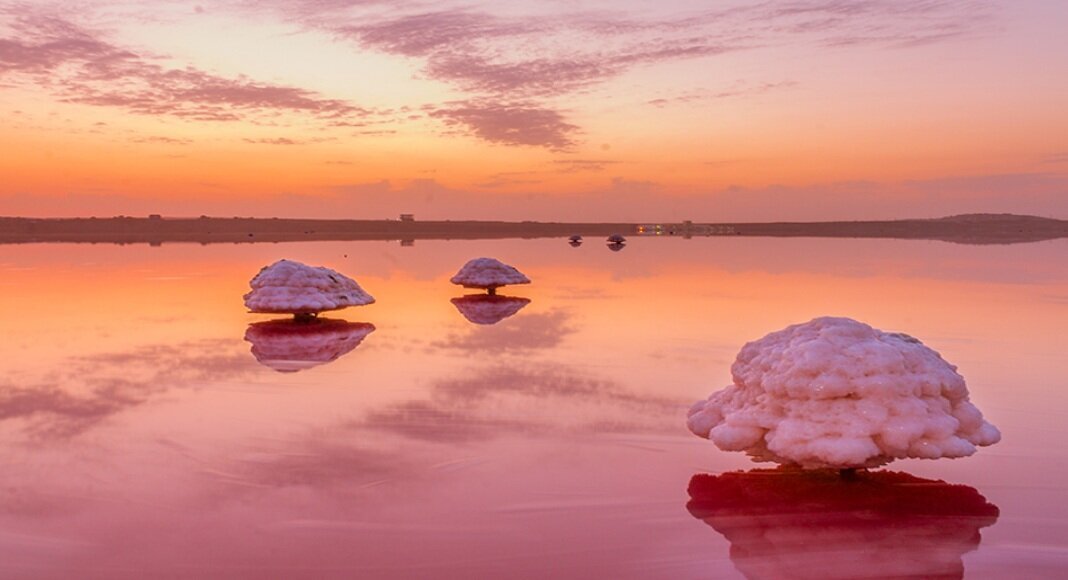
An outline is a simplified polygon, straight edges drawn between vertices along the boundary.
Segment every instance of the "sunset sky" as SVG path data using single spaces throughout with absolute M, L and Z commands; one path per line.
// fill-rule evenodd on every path
M 969 212 L 1013 212 L 1068 218 L 1068 6 L 1062 0 L 824 0 L 699 2 L 676 0 L 519 1 L 295 0 L 0 2 L 0 215 L 62 216 L 130 214 L 382 218 L 408 211 L 423 219 L 694 220 L 856 219 L 936 216 Z

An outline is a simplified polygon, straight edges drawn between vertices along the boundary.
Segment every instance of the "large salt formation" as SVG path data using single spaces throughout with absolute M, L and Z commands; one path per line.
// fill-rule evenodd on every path
M 527 284 L 531 281 L 523 274 L 515 268 L 492 258 L 483 257 L 470 260 L 449 280 L 453 283 L 468 288 L 486 289 L 489 294 L 495 294 L 497 287 L 516 284 Z
M 886 333 L 851 319 L 827 317 L 788 327 L 744 346 L 732 366 L 733 384 L 692 406 L 687 421 L 689 429 L 727 451 L 744 451 L 757 460 L 799 465 L 805 468 L 870 468 L 903 458 L 953 458 L 972 455 L 978 446 L 987 446 L 1000 441 L 1000 433 L 969 400 L 964 379 L 938 353 L 905 334 Z
M 253 290 L 244 296 L 245 304 L 252 313 L 287 313 L 302 317 L 311 317 L 320 312 L 374 303 L 374 298 L 366 292 L 353 280 L 329 268 L 309 266 L 298 262 L 284 259 L 262 269 L 249 283 Z

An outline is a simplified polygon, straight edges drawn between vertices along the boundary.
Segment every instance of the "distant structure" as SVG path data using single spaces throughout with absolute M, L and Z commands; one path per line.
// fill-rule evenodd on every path
M 640 236 L 673 236 L 680 235 L 685 238 L 690 238 L 696 235 L 706 236 L 736 234 L 735 227 L 728 225 L 715 225 L 709 224 L 695 225 L 690 219 L 677 224 L 640 224 L 635 227 L 635 233 Z
M 414 214 L 401 213 L 399 217 L 400 221 L 405 222 L 411 222 L 415 221 Z
M 149 220 L 161 220 L 162 218 L 161 214 L 150 214 L 148 217 Z

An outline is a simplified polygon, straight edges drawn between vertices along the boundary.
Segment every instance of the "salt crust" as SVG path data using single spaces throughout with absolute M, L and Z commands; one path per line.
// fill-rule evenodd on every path
M 693 405 L 688 414 L 687 426 L 693 433 L 711 440 L 720 450 L 745 452 L 758 461 L 769 461 L 811 468 L 875 467 L 902 458 L 956 458 L 973 454 L 977 447 L 997 443 L 1002 435 L 969 400 L 964 378 L 936 352 L 909 335 L 883 332 L 851 319 L 826 317 L 786 328 L 744 345 L 731 369 L 734 384 Z
M 251 312 L 309 314 L 355 306 L 371 304 L 376 301 L 353 280 L 329 268 L 309 266 L 295 261 L 283 259 L 262 269 L 249 283 L 253 290 L 244 296 L 245 304 Z
M 453 283 L 469 288 L 476 288 L 489 289 L 507 285 L 522 284 L 527 284 L 531 281 L 515 268 L 492 258 L 483 257 L 470 260 L 449 280 Z

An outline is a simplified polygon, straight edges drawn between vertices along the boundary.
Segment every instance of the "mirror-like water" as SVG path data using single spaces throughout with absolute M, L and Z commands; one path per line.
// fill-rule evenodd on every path
M 331 243 L 131 246 L 48 244 L 0 247 L 0 297 L 5 308 L 0 392 L 0 577 L 234 577 L 817 578 L 915 574 L 974 578 L 1059 577 L 1068 566 L 1068 399 L 1068 241 L 985 247 L 908 240 L 634 239 L 618 252 L 592 242 L 571 248 L 565 240 Z M 847 316 L 918 337 L 960 368 L 980 409 L 1005 434 L 1002 442 L 961 461 L 896 461 L 874 490 L 862 502 L 755 472 L 723 477 L 724 472 L 765 468 L 690 435 L 684 421 L 688 405 L 730 382 L 729 366 L 742 343 L 820 315 Z M 313 325 L 296 325 L 246 313 L 240 299 L 258 268 L 283 257 L 329 266 L 356 279 L 379 302 L 333 313 Z M 472 298 L 447 280 L 468 258 L 497 256 L 532 277 L 533 285 L 502 288 L 495 299 Z

